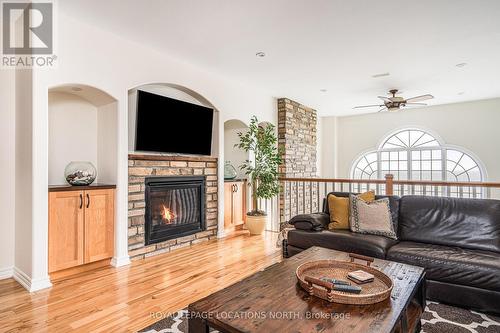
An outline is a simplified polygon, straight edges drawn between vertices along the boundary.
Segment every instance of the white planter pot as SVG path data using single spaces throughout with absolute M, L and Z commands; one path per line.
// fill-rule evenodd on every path
M 248 230 L 249 230 L 251 235 L 260 235 L 264 231 L 268 217 L 269 216 L 256 216 L 246 215 L 246 226 Z

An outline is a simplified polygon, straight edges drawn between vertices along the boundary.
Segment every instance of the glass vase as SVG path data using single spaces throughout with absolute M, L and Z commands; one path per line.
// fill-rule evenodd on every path
M 230 161 L 225 161 L 224 170 L 224 179 L 235 179 L 237 176 L 237 171 L 233 165 L 231 165 Z
M 66 166 L 64 175 L 67 182 L 71 185 L 78 186 L 82 186 L 89 185 L 95 181 L 97 173 L 95 166 L 91 162 L 81 161 L 72 161 Z

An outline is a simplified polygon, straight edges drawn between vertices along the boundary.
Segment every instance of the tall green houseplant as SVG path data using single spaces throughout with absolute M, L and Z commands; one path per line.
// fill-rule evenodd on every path
M 253 115 L 247 133 L 238 133 L 240 142 L 234 146 L 254 155 L 253 161 L 247 159 L 240 167 L 250 179 L 252 191 L 252 210 L 246 215 L 255 216 L 263 216 L 267 214 L 259 208 L 258 198 L 269 199 L 275 196 L 279 193 L 278 168 L 282 162 L 280 150 L 277 147 L 277 137 L 275 133 L 275 126 L 271 124 L 264 126 L 259 126 L 257 118 Z

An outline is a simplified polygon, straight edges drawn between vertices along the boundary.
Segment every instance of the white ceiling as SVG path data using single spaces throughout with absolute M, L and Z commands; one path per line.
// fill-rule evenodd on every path
M 106 0 L 59 0 L 59 8 L 70 15 L 110 30 L 115 33 L 164 51 L 184 60 L 240 81 L 259 86 L 277 97 L 289 97 L 318 110 L 321 115 L 338 115 L 357 114 L 368 111 L 352 110 L 353 105 L 378 104 L 377 97 L 392 88 L 402 89 L 404 97 L 430 93 L 437 97 L 428 104 L 441 104 L 480 99 L 500 97 L 500 1 L 496 0 L 281 0 Z M 389 77 L 371 78 L 373 74 L 390 72 Z M 255 52 L 264 51 L 267 57 L 257 58 Z M 454 65 L 466 62 L 467 66 L 460 68 Z

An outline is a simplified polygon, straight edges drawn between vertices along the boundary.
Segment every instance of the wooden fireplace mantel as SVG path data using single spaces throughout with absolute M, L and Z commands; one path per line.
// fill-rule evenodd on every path
M 129 160 L 137 160 L 160 161 L 193 161 L 216 162 L 218 158 L 209 156 L 191 156 L 169 155 L 164 155 L 144 154 L 129 154 L 128 157 Z

